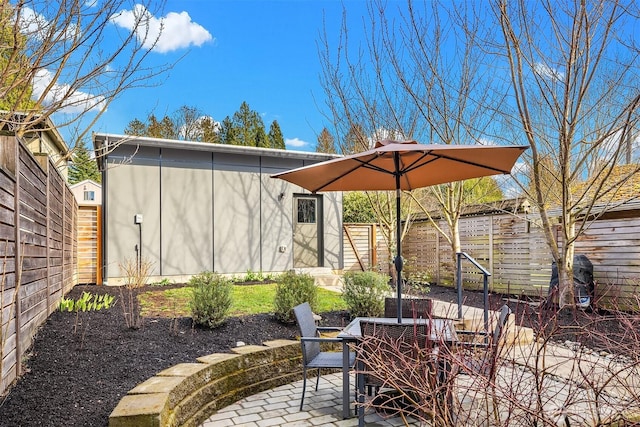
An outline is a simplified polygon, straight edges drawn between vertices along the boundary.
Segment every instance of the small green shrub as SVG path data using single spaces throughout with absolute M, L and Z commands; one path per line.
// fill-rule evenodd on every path
M 293 309 L 296 305 L 306 302 L 310 304 L 312 310 L 316 310 L 317 300 L 317 288 L 313 277 L 308 274 L 298 274 L 294 271 L 289 271 L 278 278 L 276 289 L 276 294 L 274 300 L 274 313 L 276 318 L 282 322 L 291 323 L 295 320 Z
M 344 276 L 343 298 L 352 317 L 381 317 L 384 313 L 384 300 L 390 290 L 388 283 L 388 276 L 372 271 L 364 272 L 348 272 Z
M 232 303 L 231 293 L 232 289 L 232 281 L 212 272 L 204 272 L 192 277 L 189 282 L 192 290 L 190 305 L 193 321 L 197 324 L 212 328 L 218 327 L 224 323 Z
M 162 278 L 160 281 L 152 283 L 151 282 L 151 286 L 169 286 L 173 284 L 173 283 L 170 279 L 165 277 L 166 278 Z
M 424 294 L 430 292 L 430 284 L 432 280 L 432 276 L 430 272 L 422 271 L 415 271 L 407 274 L 404 292 L 411 294 Z

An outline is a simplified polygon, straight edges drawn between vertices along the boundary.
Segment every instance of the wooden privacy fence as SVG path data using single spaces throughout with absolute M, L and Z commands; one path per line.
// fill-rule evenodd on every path
M 343 225 L 343 235 L 344 271 L 361 271 L 374 270 L 384 272 L 388 272 L 389 267 L 388 262 L 389 251 L 382 234 L 376 224 L 356 224 L 350 223 Z
M 0 365 L 0 395 L 21 373 L 20 360 L 29 348 L 36 330 L 57 307 L 60 298 L 72 288 L 75 282 L 77 245 L 76 232 L 77 204 L 73 195 L 47 155 L 32 155 L 27 148 L 13 136 L 0 136 Z
M 487 214 L 480 216 L 465 217 L 460 219 L 460 235 L 462 250 L 472 256 L 492 274 L 489 281 L 490 291 L 517 295 L 538 296 L 547 294 L 551 273 L 552 258 L 542 230 L 523 217 L 506 214 Z M 634 210 L 626 214 L 619 212 L 612 218 L 604 218 L 593 222 L 576 243 L 575 254 L 586 254 L 593 264 L 596 284 L 596 298 L 607 300 L 628 298 L 633 294 L 637 294 L 640 283 L 640 218 Z M 415 222 L 403 242 L 403 255 L 407 261 L 407 271 L 428 272 L 437 284 L 452 284 L 455 265 L 449 243 L 435 229 L 430 222 Z M 482 275 L 469 263 L 462 263 L 464 287 L 470 289 L 482 289 Z M 556 228 L 556 239 L 561 234 Z M 446 228 L 444 221 L 439 226 Z

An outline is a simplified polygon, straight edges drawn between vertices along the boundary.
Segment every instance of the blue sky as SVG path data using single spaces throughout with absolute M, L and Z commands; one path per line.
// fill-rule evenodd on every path
M 164 77 L 158 86 L 137 88 L 128 91 L 113 103 L 92 130 L 96 132 L 121 134 L 129 121 L 135 118 L 143 120 L 152 112 L 157 116 L 171 115 L 182 105 L 196 107 L 219 122 L 232 115 L 245 100 L 253 110 L 261 114 L 267 130 L 273 120 L 278 120 L 288 149 L 310 151 L 315 149 L 318 133 L 330 123 L 322 114 L 324 94 L 320 85 L 320 65 L 317 43 L 325 21 L 327 28 L 337 36 L 342 18 L 343 3 L 336 0 L 317 1 L 295 0 L 183 0 L 168 1 L 162 14 L 154 17 L 165 19 L 165 29 L 156 50 L 149 57 L 150 61 L 159 64 L 175 61 L 186 54 Z M 350 16 L 361 16 L 366 13 L 366 3 L 360 0 L 345 3 Z M 118 23 L 125 28 L 125 20 Z

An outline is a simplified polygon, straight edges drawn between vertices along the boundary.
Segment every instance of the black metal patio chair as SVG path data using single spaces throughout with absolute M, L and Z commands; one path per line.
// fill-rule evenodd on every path
M 427 342 L 429 330 L 429 325 L 425 323 L 408 325 L 361 321 L 360 326 L 363 339 L 362 350 L 364 361 L 364 383 L 368 395 L 377 394 L 381 387 L 389 387 L 389 377 L 417 376 L 424 379 L 424 372 L 399 372 L 400 370 L 417 369 L 418 365 L 402 362 L 407 360 L 414 361 L 424 358 L 424 354 L 429 351 L 431 344 Z M 374 351 L 376 355 L 374 363 L 367 363 L 366 358 L 374 354 Z M 383 364 L 388 368 L 379 373 L 382 360 L 387 362 Z M 393 371 L 397 371 L 393 376 L 384 374 Z M 425 369 L 424 365 L 419 369 Z M 394 383 L 393 378 L 390 383 Z
M 343 367 L 343 353 L 336 351 L 321 351 L 320 343 L 340 343 L 343 341 L 338 338 L 324 337 L 319 336 L 321 332 L 339 332 L 343 328 L 333 327 L 320 327 L 316 325 L 313 313 L 309 304 L 306 302 L 293 308 L 295 317 L 299 328 L 302 349 L 303 365 L 303 387 L 300 408 L 302 410 L 305 396 L 307 375 L 307 371 L 311 369 L 317 369 L 316 390 L 317 391 L 319 382 L 321 369 L 338 369 Z M 349 352 L 349 367 L 352 368 L 355 362 L 355 353 Z
M 402 318 L 421 318 L 426 319 L 432 317 L 432 300 L 427 298 L 403 298 L 401 302 Z M 385 300 L 384 316 L 390 318 L 397 318 L 397 298 L 387 297 Z

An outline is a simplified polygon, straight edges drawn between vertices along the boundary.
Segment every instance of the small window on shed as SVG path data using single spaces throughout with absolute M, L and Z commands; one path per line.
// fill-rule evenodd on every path
M 93 191 L 84 191 L 84 200 L 87 201 L 94 201 L 95 199 L 95 192 Z
M 297 208 L 298 214 L 298 223 L 303 223 L 312 224 L 316 223 L 316 199 L 297 199 L 298 204 Z

